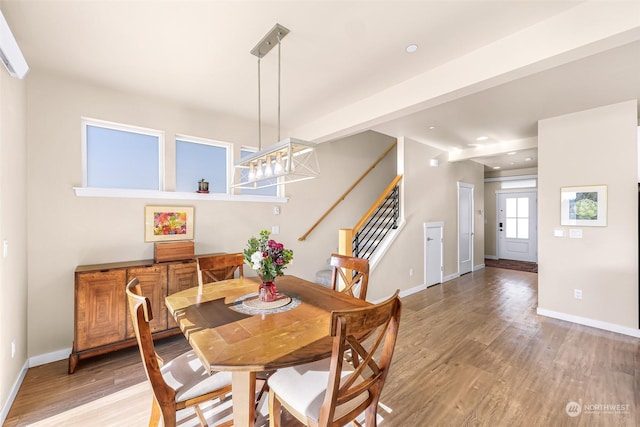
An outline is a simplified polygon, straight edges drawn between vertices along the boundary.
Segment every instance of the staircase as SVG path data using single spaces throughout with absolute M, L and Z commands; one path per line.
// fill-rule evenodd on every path
M 353 229 L 343 229 L 340 233 L 340 253 L 351 256 L 372 260 L 383 243 L 398 227 L 399 213 L 399 181 L 403 178 L 399 174 L 385 190 L 383 194 L 362 218 Z M 316 282 L 324 286 L 330 286 L 332 270 L 330 268 L 321 270 L 316 273 Z

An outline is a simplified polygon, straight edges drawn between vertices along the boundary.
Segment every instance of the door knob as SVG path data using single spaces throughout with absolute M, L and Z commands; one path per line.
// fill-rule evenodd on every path
M 428 237 L 427 236 L 427 241 L 431 241 L 435 239 Z

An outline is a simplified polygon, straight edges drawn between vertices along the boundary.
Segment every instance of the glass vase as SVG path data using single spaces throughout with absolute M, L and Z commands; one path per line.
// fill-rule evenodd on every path
M 271 302 L 276 300 L 277 294 L 276 284 L 272 281 L 263 281 L 259 287 L 259 297 L 260 301 L 265 302 Z

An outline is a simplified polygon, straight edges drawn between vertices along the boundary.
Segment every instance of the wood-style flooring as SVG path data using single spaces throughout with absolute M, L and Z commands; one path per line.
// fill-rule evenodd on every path
M 404 298 L 400 330 L 391 371 L 384 388 L 379 409 L 379 426 L 636 426 L 640 424 L 640 339 L 536 315 L 537 295 L 537 274 L 488 267 Z M 66 360 L 29 369 L 4 426 L 147 426 L 151 397 L 137 349 L 133 348 L 81 362 L 75 375 L 68 375 Z M 172 337 L 157 344 L 158 352 L 167 359 L 188 349 L 188 344 L 180 337 Z M 284 416 L 284 425 L 298 427 L 298 423 Z M 182 425 L 193 425 L 193 418 L 187 414 Z M 266 419 L 262 416 L 257 424 L 264 425 Z

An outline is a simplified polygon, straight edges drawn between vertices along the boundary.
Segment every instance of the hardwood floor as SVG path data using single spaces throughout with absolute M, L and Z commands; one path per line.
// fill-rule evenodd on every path
M 380 426 L 637 426 L 640 419 L 640 339 L 536 315 L 537 295 L 537 274 L 489 267 L 404 298 L 400 331 L 391 371 L 383 391 L 379 412 Z M 152 398 L 136 348 L 81 362 L 75 375 L 67 375 L 66 360 L 30 369 L 5 422 L 4 426 L 75 426 L 146 426 Z M 172 337 L 157 345 L 159 354 L 169 359 L 189 348 L 182 337 Z M 283 425 L 292 427 L 300 424 L 285 416 Z M 194 425 L 193 416 L 185 415 L 184 425 Z M 266 419 L 260 416 L 258 425 L 265 425 Z

